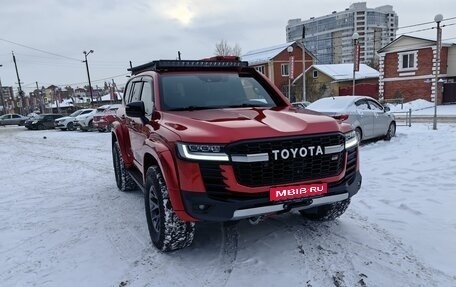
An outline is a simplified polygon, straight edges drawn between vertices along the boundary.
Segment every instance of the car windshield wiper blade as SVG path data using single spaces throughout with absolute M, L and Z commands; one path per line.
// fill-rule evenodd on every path
M 199 110 L 212 109 L 215 107 L 211 107 L 205 106 L 207 107 L 199 106 L 189 106 L 185 107 L 173 108 L 169 109 L 169 111 L 188 111 Z
M 269 107 L 268 105 L 256 104 L 249 104 L 243 103 L 245 104 L 231 105 L 227 107 L 230 108 L 236 108 L 253 107 Z

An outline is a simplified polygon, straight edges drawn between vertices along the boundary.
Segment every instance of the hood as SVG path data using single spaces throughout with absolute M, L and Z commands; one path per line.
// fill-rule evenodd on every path
M 181 140 L 191 142 L 213 142 L 222 143 L 254 138 L 263 138 L 334 132 L 347 132 L 350 128 L 340 124 L 335 120 L 327 116 L 310 111 L 299 111 L 288 107 L 282 108 L 252 108 L 230 109 L 219 109 L 173 112 L 164 112 L 160 121 L 162 126 L 173 131 L 181 137 Z

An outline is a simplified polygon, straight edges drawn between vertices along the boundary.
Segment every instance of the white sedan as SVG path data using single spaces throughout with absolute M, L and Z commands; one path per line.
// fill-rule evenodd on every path
M 384 138 L 385 140 L 389 140 L 396 135 L 396 124 L 394 115 L 390 112 L 388 107 L 384 107 L 377 101 L 371 97 L 367 96 L 337 96 L 335 97 L 329 97 L 320 99 L 308 105 L 306 109 L 316 111 L 333 117 L 337 119 L 342 120 L 352 125 L 360 141 L 377 138 Z

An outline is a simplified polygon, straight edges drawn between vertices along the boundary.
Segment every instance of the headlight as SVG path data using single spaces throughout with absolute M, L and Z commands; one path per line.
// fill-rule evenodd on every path
M 355 131 L 351 131 L 347 133 L 345 133 L 345 149 L 348 149 L 353 147 L 357 145 L 358 145 L 358 139 Z
M 227 154 L 223 152 L 223 146 L 214 144 L 193 144 L 177 143 L 177 148 L 180 156 L 185 159 L 194 160 L 218 161 L 229 161 L 229 158 Z
M 38 121 L 36 120 L 31 123 L 34 124 L 38 123 Z

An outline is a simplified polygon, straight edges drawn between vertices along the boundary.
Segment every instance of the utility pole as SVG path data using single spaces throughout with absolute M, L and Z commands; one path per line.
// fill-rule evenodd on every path
M 39 86 L 37 80 L 36 82 L 36 89 L 38 94 L 37 97 L 39 97 L 40 103 L 40 112 L 43 113 L 44 113 L 44 98 L 41 91 L 39 90 Z
M 438 94 L 438 90 L 439 92 L 438 85 L 438 80 L 440 72 L 440 66 L 441 40 L 441 36 L 442 30 L 441 32 L 440 22 L 443 21 L 443 17 L 441 14 L 437 14 L 434 19 L 437 25 L 437 33 L 436 46 L 435 75 L 434 96 L 434 109 L 433 126 L 433 130 L 437 130 L 437 114 Z
M 12 52 L 13 60 L 15 67 L 18 82 L 19 90 L 19 95 L 21 99 L 21 103 L 20 112 L 22 115 L 24 105 L 23 90 L 22 92 L 21 82 L 19 76 L 16 60 L 14 53 L 15 52 Z
M 95 51 L 91 50 L 89 52 L 83 51 L 83 53 L 85 57 L 85 61 L 82 61 L 86 63 L 87 77 L 88 75 L 89 88 L 91 100 L 91 105 L 93 108 L 93 93 L 91 83 L 89 69 L 88 65 L 87 56 Z
M 3 94 L 3 89 L 2 85 L 1 80 L 0 78 L 0 94 L 2 106 L 2 114 L 3 114 L 7 113 L 5 111 L 6 107 L 5 106 Z M 2 67 L 1 63 L 0 66 L 1 67 Z
M 303 23 L 302 30 L 302 62 L 303 68 L 302 66 L 303 71 L 302 76 L 303 74 L 303 86 L 302 84 L 303 94 L 302 101 L 307 101 L 306 90 L 306 73 L 305 75 L 306 68 L 305 61 L 306 63 L 305 57 L 306 59 L 305 45 L 304 40 L 305 42 L 305 26 Z

